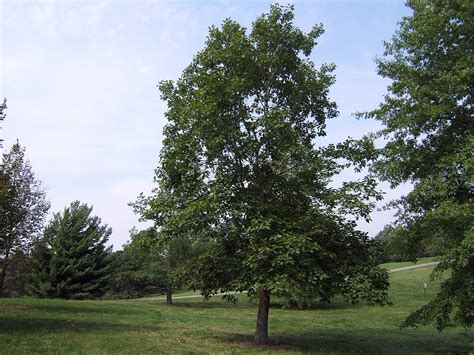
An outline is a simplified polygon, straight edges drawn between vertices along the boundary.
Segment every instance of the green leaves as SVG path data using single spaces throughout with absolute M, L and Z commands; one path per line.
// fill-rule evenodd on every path
M 160 239 L 157 232 L 153 228 L 149 228 L 141 231 L 132 230 L 129 242 L 123 246 L 123 250 L 117 251 L 112 254 L 112 267 L 111 278 L 109 282 L 110 286 L 108 293 L 111 297 L 137 297 L 164 291 L 170 278 L 169 265 L 166 258 L 167 246 L 165 242 Z
M 435 300 L 410 316 L 404 325 L 411 325 L 433 321 L 439 330 L 457 322 L 470 327 L 473 321 L 472 270 L 470 275 L 457 266 L 453 252 L 462 252 L 458 248 L 468 242 L 474 219 L 473 187 L 474 175 L 473 168 L 474 128 L 472 96 L 474 77 L 474 54 L 472 49 L 474 28 L 474 7 L 471 1 L 441 1 L 410 1 L 409 5 L 413 10 L 413 15 L 404 18 L 391 42 L 386 44 L 385 58 L 377 60 L 379 74 L 393 81 L 384 100 L 377 109 L 366 115 L 381 120 L 385 127 L 375 136 L 389 141 L 380 152 L 380 158 L 371 168 L 381 179 L 389 181 L 394 186 L 410 181 L 414 186 L 411 192 L 392 205 L 399 208 L 397 222 L 411 239 L 412 244 L 421 243 L 441 252 L 452 261 L 443 263 L 451 272 Z
M 415 326 L 418 324 L 424 324 L 435 323 L 438 330 L 440 331 L 447 327 L 453 326 L 459 324 L 467 328 L 471 328 L 474 320 L 474 280 L 473 276 L 474 264 L 474 228 L 470 228 L 466 233 L 464 238 L 461 243 L 444 256 L 441 262 L 435 270 L 435 275 L 443 275 L 447 270 L 451 275 L 442 282 L 440 291 L 433 300 L 423 307 L 411 314 L 405 321 L 403 327 Z
M 380 273 L 365 277 L 373 265 L 366 234 L 355 231 L 355 223 L 347 219 L 367 218 L 373 205 L 365 200 L 381 198 L 371 177 L 354 182 L 348 182 L 338 189 L 329 185 L 331 180 L 345 168 L 356 162 L 362 171 L 368 159 L 363 146 L 354 142 L 327 148 L 315 148 L 318 137 L 325 135 L 325 122 L 337 116 L 337 106 L 329 97 L 329 89 L 334 81 L 334 64 L 325 64 L 318 68 L 308 59 L 319 35 L 323 32 L 322 26 L 316 25 L 306 34 L 293 24 L 293 7 L 272 6 L 269 13 L 257 18 L 249 31 L 230 19 L 224 21 L 221 27 L 211 27 L 205 47 L 200 51 L 175 83 L 163 82 L 158 85 L 167 104 L 165 137 L 155 178 L 157 186 L 150 198 L 141 197 L 136 206 L 143 217 L 154 221 L 160 235 L 169 241 L 185 238 L 204 247 L 201 254 L 183 263 L 180 272 L 181 276 L 208 297 L 220 291 L 246 291 L 250 294 L 289 296 L 295 298 L 327 299 L 350 288 L 344 279 L 364 280 L 364 289 L 356 291 L 358 299 L 370 299 L 372 303 L 383 304 L 388 283 L 374 281 L 384 277 Z
M 25 157 L 25 149 L 16 142 L 9 152 L 3 155 L 2 164 L 0 164 L 0 263 L 1 270 L 0 277 L 0 293 L 2 292 L 7 269 L 10 265 L 12 256 L 28 253 L 32 244 L 38 237 L 43 227 L 46 216 L 51 204 L 46 200 L 46 193 L 40 181 L 37 180 L 28 161 Z
M 4 154 L 0 172 L 1 183 L 0 208 L 0 213 L 2 217 L 0 223 L 0 245 L 2 246 L 1 253 L 5 253 L 7 249 L 14 249 L 27 250 L 30 244 L 40 231 L 43 225 L 45 217 L 49 209 L 50 205 L 46 200 L 46 193 L 40 182 L 36 179 L 31 167 L 25 156 L 25 149 L 18 144 L 13 145 L 9 153 Z

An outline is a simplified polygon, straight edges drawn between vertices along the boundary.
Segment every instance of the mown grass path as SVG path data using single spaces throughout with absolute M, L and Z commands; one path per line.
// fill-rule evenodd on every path
M 408 313 L 428 301 L 437 290 L 438 282 L 429 282 L 431 267 L 391 273 L 392 285 L 390 291 L 391 307 L 369 307 L 363 304 L 352 306 L 337 298 L 330 304 L 316 304 L 309 310 L 282 310 L 283 301 L 273 300 L 270 316 L 270 334 L 272 345 L 265 347 L 255 347 L 252 343 L 256 312 L 256 303 L 243 295 L 235 306 L 216 297 L 205 302 L 200 299 L 186 299 L 176 300 L 174 306 L 166 306 L 162 300 L 75 301 L 34 299 L 0 299 L 0 354 L 48 353 L 79 353 L 83 354 L 114 353 L 184 353 L 188 352 L 209 353 L 235 352 L 240 353 L 258 352 L 321 353 L 343 353 L 352 352 L 378 354 L 383 353 L 468 353 L 474 351 L 474 334 L 457 327 L 438 334 L 432 327 L 422 327 L 415 329 L 400 329 L 399 326 Z M 425 297 L 422 285 L 428 283 Z

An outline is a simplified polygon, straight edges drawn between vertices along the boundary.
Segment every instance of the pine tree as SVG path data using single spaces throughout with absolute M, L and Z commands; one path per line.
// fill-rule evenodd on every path
M 76 200 L 60 214 L 56 214 L 46 229 L 43 238 L 34 248 L 33 256 L 35 269 L 30 287 L 30 293 L 42 297 L 80 299 L 98 297 L 104 294 L 106 290 L 109 276 L 111 248 L 105 245 L 111 233 L 111 229 L 101 223 L 101 219 L 96 216 L 91 216 L 92 208 Z

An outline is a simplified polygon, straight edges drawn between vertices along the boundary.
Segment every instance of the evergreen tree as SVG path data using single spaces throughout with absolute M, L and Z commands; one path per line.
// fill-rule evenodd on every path
M 77 299 L 89 298 L 102 296 L 107 289 L 110 267 L 110 260 L 111 248 L 105 245 L 111 232 L 107 225 L 102 225 L 99 217 L 91 216 L 92 208 L 76 200 L 61 213 L 56 213 L 47 227 L 42 238 L 35 246 L 33 254 L 34 264 L 34 271 L 31 284 L 29 289 L 32 294 L 42 297 Z

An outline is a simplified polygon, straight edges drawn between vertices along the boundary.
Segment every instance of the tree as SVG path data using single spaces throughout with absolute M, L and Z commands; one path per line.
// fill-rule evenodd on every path
M 113 270 L 110 282 L 110 291 L 114 296 L 137 297 L 159 292 L 163 292 L 167 289 L 168 281 L 168 272 L 166 262 L 161 254 L 156 252 L 156 248 L 150 247 L 157 239 L 157 231 L 150 227 L 149 229 L 140 231 L 132 230 L 130 241 L 123 246 L 123 250 L 120 250 L 113 253 Z
M 0 122 L 4 121 L 6 114 L 5 115 L 4 111 L 7 107 L 6 103 L 7 101 L 5 97 L 2 105 L 0 105 Z M 2 148 L 3 139 L 0 139 L 0 148 Z M 0 128 L 1 130 L 1 125 Z
M 184 235 L 174 236 L 158 233 L 158 240 L 154 249 L 157 254 L 161 256 L 165 266 L 167 283 L 166 288 L 166 303 L 170 306 L 173 302 L 172 298 L 173 290 L 179 285 L 180 281 L 176 275 L 184 263 L 185 264 L 195 252 L 195 248 L 198 243 L 193 243 L 190 238 Z
M 470 327 L 474 320 L 474 203 L 474 177 L 473 162 L 474 140 L 473 131 L 474 125 L 472 99 L 474 80 L 474 54 L 472 49 L 474 41 L 474 6 L 471 0 L 449 1 L 445 0 L 425 1 L 407 1 L 414 13 L 400 21 L 400 28 L 386 46 L 384 57 L 377 62 L 379 75 L 392 80 L 384 100 L 377 109 L 364 115 L 381 121 L 385 126 L 373 138 L 383 138 L 388 141 L 380 151 L 380 160 L 372 167 L 382 180 L 390 181 L 393 187 L 408 181 L 413 184 L 413 191 L 391 204 L 398 208 L 398 223 L 413 242 L 435 243 L 444 252 L 444 258 L 435 270 L 434 276 L 449 270 L 435 299 L 408 317 L 405 326 L 434 322 L 439 330 L 455 323 Z
M 163 200 L 168 199 L 169 194 L 160 194 L 159 189 L 155 189 L 156 195 L 146 198 L 142 195 L 136 203 L 132 204 L 136 212 L 141 214 L 141 220 L 154 220 L 155 226 L 159 228 L 158 232 L 152 228 L 146 231 L 139 232 L 132 237 L 131 250 L 146 250 L 146 254 L 144 264 L 149 264 L 159 269 L 160 273 L 160 281 L 165 282 L 166 300 L 166 304 L 171 305 L 173 304 L 172 296 L 176 283 L 178 286 L 186 281 L 186 276 L 183 277 L 182 269 L 197 255 L 204 249 L 206 243 L 201 239 L 194 239 L 188 234 L 186 229 L 175 224 L 179 223 L 177 215 L 187 220 L 188 218 L 176 212 L 180 205 L 169 205 Z M 161 181 L 161 188 L 165 183 L 166 179 Z
M 169 125 L 165 129 L 165 136 L 160 156 L 161 164 L 155 171 L 155 181 L 158 185 L 153 191 L 152 196 L 146 197 L 141 193 L 136 202 L 130 204 L 143 221 L 153 221 L 157 232 L 156 238 L 149 238 L 147 243 L 149 248 L 164 261 L 167 276 L 166 303 L 171 306 L 174 281 L 181 283 L 186 281 L 186 274 L 181 271 L 189 263 L 192 257 L 198 255 L 207 244 L 209 239 L 202 230 L 211 223 L 206 212 L 206 201 L 201 198 L 208 193 L 208 189 L 202 178 L 197 150 L 198 138 L 189 131 L 184 135 L 176 131 L 176 127 Z M 196 231 L 201 231 L 198 238 Z M 188 200 L 194 203 L 188 204 Z
M 6 195 L 6 193 L 8 190 L 7 176 L 4 174 L 3 169 L 3 164 L 0 170 L 0 203 L 4 203 Z M 4 101 L 2 105 L 0 105 L 0 123 L 5 120 L 6 115 L 4 111 L 5 111 L 7 107 L 6 102 L 6 98 L 4 98 Z M 0 139 L 0 149 L 4 148 L 3 147 L 3 139 Z M 0 128 L 1 130 L 1 125 Z
M 142 198 L 145 211 L 170 238 L 186 235 L 194 240 L 201 238 L 207 242 L 204 252 L 187 264 L 189 280 L 207 297 L 220 291 L 246 291 L 259 299 L 255 339 L 258 344 L 268 343 L 268 314 L 271 295 L 297 296 L 311 294 L 327 301 L 338 292 L 354 302 L 366 298 L 370 304 L 386 304 L 388 277 L 386 272 L 375 267 L 368 248 L 370 242 L 365 234 L 355 229 L 355 218 L 367 218 L 373 204 L 364 201 L 380 197 L 374 189 L 375 183 L 370 177 L 344 184 L 339 188 L 330 186 L 330 180 L 348 165 L 339 160 L 344 152 L 363 152 L 351 142 L 324 148 L 315 148 L 316 138 L 325 135 L 325 121 L 337 116 L 336 105 L 328 99 L 329 86 L 334 82 L 333 65 L 322 65 L 318 70 L 308 58 L 323 28 L 318 24 L 307 35 L 293 25 L 293 8 L 273 5 L 269 13 L 257 18 L 250 33 L 236 22 L 225 20 L 221 28 L 211 27 L 206 44 L 176 82 L 162 81 L 159 86 L 163 98 L 167 103 L 165 137 L 155 180 L 159 184 L 150 200 Z
M 50 206 L 49 202 L 46 199 L 46 193 L 40 182 L 36 178 L 29 163 L 25 158 L 25 150 L 17 143 L 12 146 L 9 153 L 3 154 L 3 160 L 0 170 L 0 261 L 1 268 L 0 279 L 0 292 L 2 292 L 7 271 L 11 263 L 12 257 L 15 253 L 23 254 L 28 252 L 31 245 L 36 239 L 43 226 L 45 218 Z
M 61 213 L 56 213 L 46 228 L 42 239 L 36 243 L 33 253 L 34 269 L 30 290 L 32 294 L 42 297 L 78 299 L 98 297 L 104 294 L 107 288 L 110 268 L 110 260 L 111 248 L 105 245 L 111 232 L 107 225 L 102 225 L 99 217 L 91 216 L 92 208 L 76 200 Z
M 415 261 L 416 257 L 420 256 L 419 253 L 413 253 L 409 240 L 404 232 L 403 228 L 399 226 L 386 225 L 374 238 L 375 246 L 378 250 L 380 254 L 378 259 L 379 263 L 393 262 L 397 262 L 410 260 Z
M 441 255 L 442 247 L 437 239 L 431 238 L 426 238 L 420 242 L 409 237 L 409 231 L 405 230 L 403 225 L 397 224 L 394 225 L 387 225 L 374 237 L 375 247 L 379 255 L 378 260 L 379 263 L 391 262 L 408 261 L 416 262 L 417 258 L 426 257 L 436 257 Z
M 27 285 L 28 279 L 27 275 L 29 275 L 31 271 L 31 265 L 30 252 L 26 252 L 21 250 L 17 250 L 16 252 L 11 254 L 9 261 L 8 271 L 5 276 L 4 283 L 3 291 L 3 295 L 11 297 L 16 297 L 25 296 L 27 293 Z

